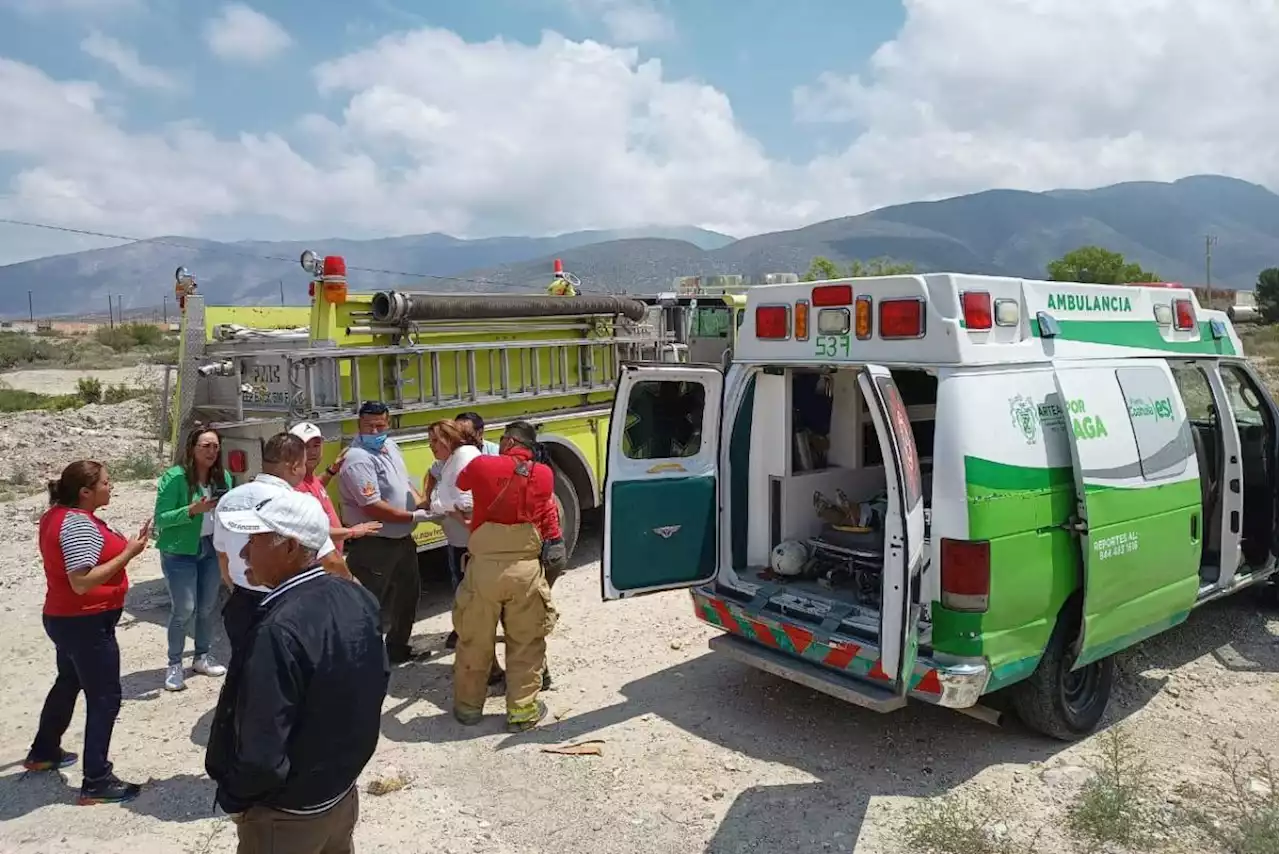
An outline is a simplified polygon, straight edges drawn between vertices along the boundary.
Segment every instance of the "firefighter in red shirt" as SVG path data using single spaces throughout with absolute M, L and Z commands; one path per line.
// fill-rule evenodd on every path
M 526 421 L 509 424 L 501 439 L 497 456 L 477 456 L 458 474 L 457 489 L 472 492 L 472 513 L 468 563 L 456 596 L 453 618 L 458 637 L 454 668 L 454 716 L 466 726 L 480 722 L 495 651 L 497 623 L 503 624 L 506 652 L 507 730 L 517 733 L 534 727 L 546 714 L 546 706 L 538 699 L 545 664 L 546 638 L 557 621 L 545 572 L 563 572 L 566 557 L 553 490 L 554 476 L 548 464 L 535 460 L 536 432 Z

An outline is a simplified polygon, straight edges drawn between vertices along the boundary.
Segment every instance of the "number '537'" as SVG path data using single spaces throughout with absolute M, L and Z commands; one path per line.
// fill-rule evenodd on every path
M 815 338 L 815 353 L 818 357 L 833 358 L 842 356 L 847 357 L 850 353 L 850 343 L 848 335 L 820 335 Z

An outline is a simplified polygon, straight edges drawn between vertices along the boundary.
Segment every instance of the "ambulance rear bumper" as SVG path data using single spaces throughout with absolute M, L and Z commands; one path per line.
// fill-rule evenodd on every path
M 898 687 L 881 665 L 879 648 L 871 644 L 835 636 L 819 635 L 803 623 L 773 614 L 750 614 L 742 604 L 718 593 L 709 586 L 691 590 L 696 617 L 735 636 L 737 643 L 712 642 L 711 647 L 755 667 L 865 707 L 887 712 L 906 703 Z M 985 660 L 941 661 L 921 656 L 910 679 L 909 697 L 949 708 L 968 708 L 977 704 L 990 679 L 990 669 Z

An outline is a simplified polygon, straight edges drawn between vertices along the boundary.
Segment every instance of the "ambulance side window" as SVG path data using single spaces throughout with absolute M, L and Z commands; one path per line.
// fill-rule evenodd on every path
M 1216 423 L 1216 411 L 1214 406 L 1213 395 L 1208 379 L 1200 367 L 1190 364 L 1171 364 L 1170 366 L 1184 404 L 1188 419 L 1193 422 L 1205 425 L 1212 425 Z
M 1185 471 L 1188 457 L 1193 453 L 1187 422 L 1179 420 L 1174 402 L 1177 392 L 1164 371 L 1157 367 L 1118 368 L 1116 375 L 1126 402 L 1133 431 L 1136 441 L 1143 478 L 1149 482 L 1177 476 Z
M 705 407 L 705 387 L 696 382 L 662 380 L 638 382 L 630 389 L 622 445 L 625 456 L 631 459 L 669 459 L 695 457 L 701 448 L 701 432 Z
M 1262 411 L 1262 404 L 1257 391 L 1247 374 L 1233 365 L 1223 365 L 1221 375 L 1236 422 L 1241 426 L 1262 426 L 1266 423 Z

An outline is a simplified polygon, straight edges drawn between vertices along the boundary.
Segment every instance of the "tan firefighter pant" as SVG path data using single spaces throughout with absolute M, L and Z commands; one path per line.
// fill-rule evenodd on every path
M 504 631 L 506 656 L 507 713 L 509 722 L 516 723 L 535 719 L 546 649 L 546 638 L 558 618 L 550 600 L 550 592 L 540 563 L 541 539 L 532 524 L 505 525 L 486 522 L 471 534 L 468 546 L 469 556 L 462 582 L 456 593 L 453 621 L 458 636 L 454 668 L 454 712 L 461 720 L 477 720 L 482 713 L 495 652 L 497 625 L 501 622 Z

